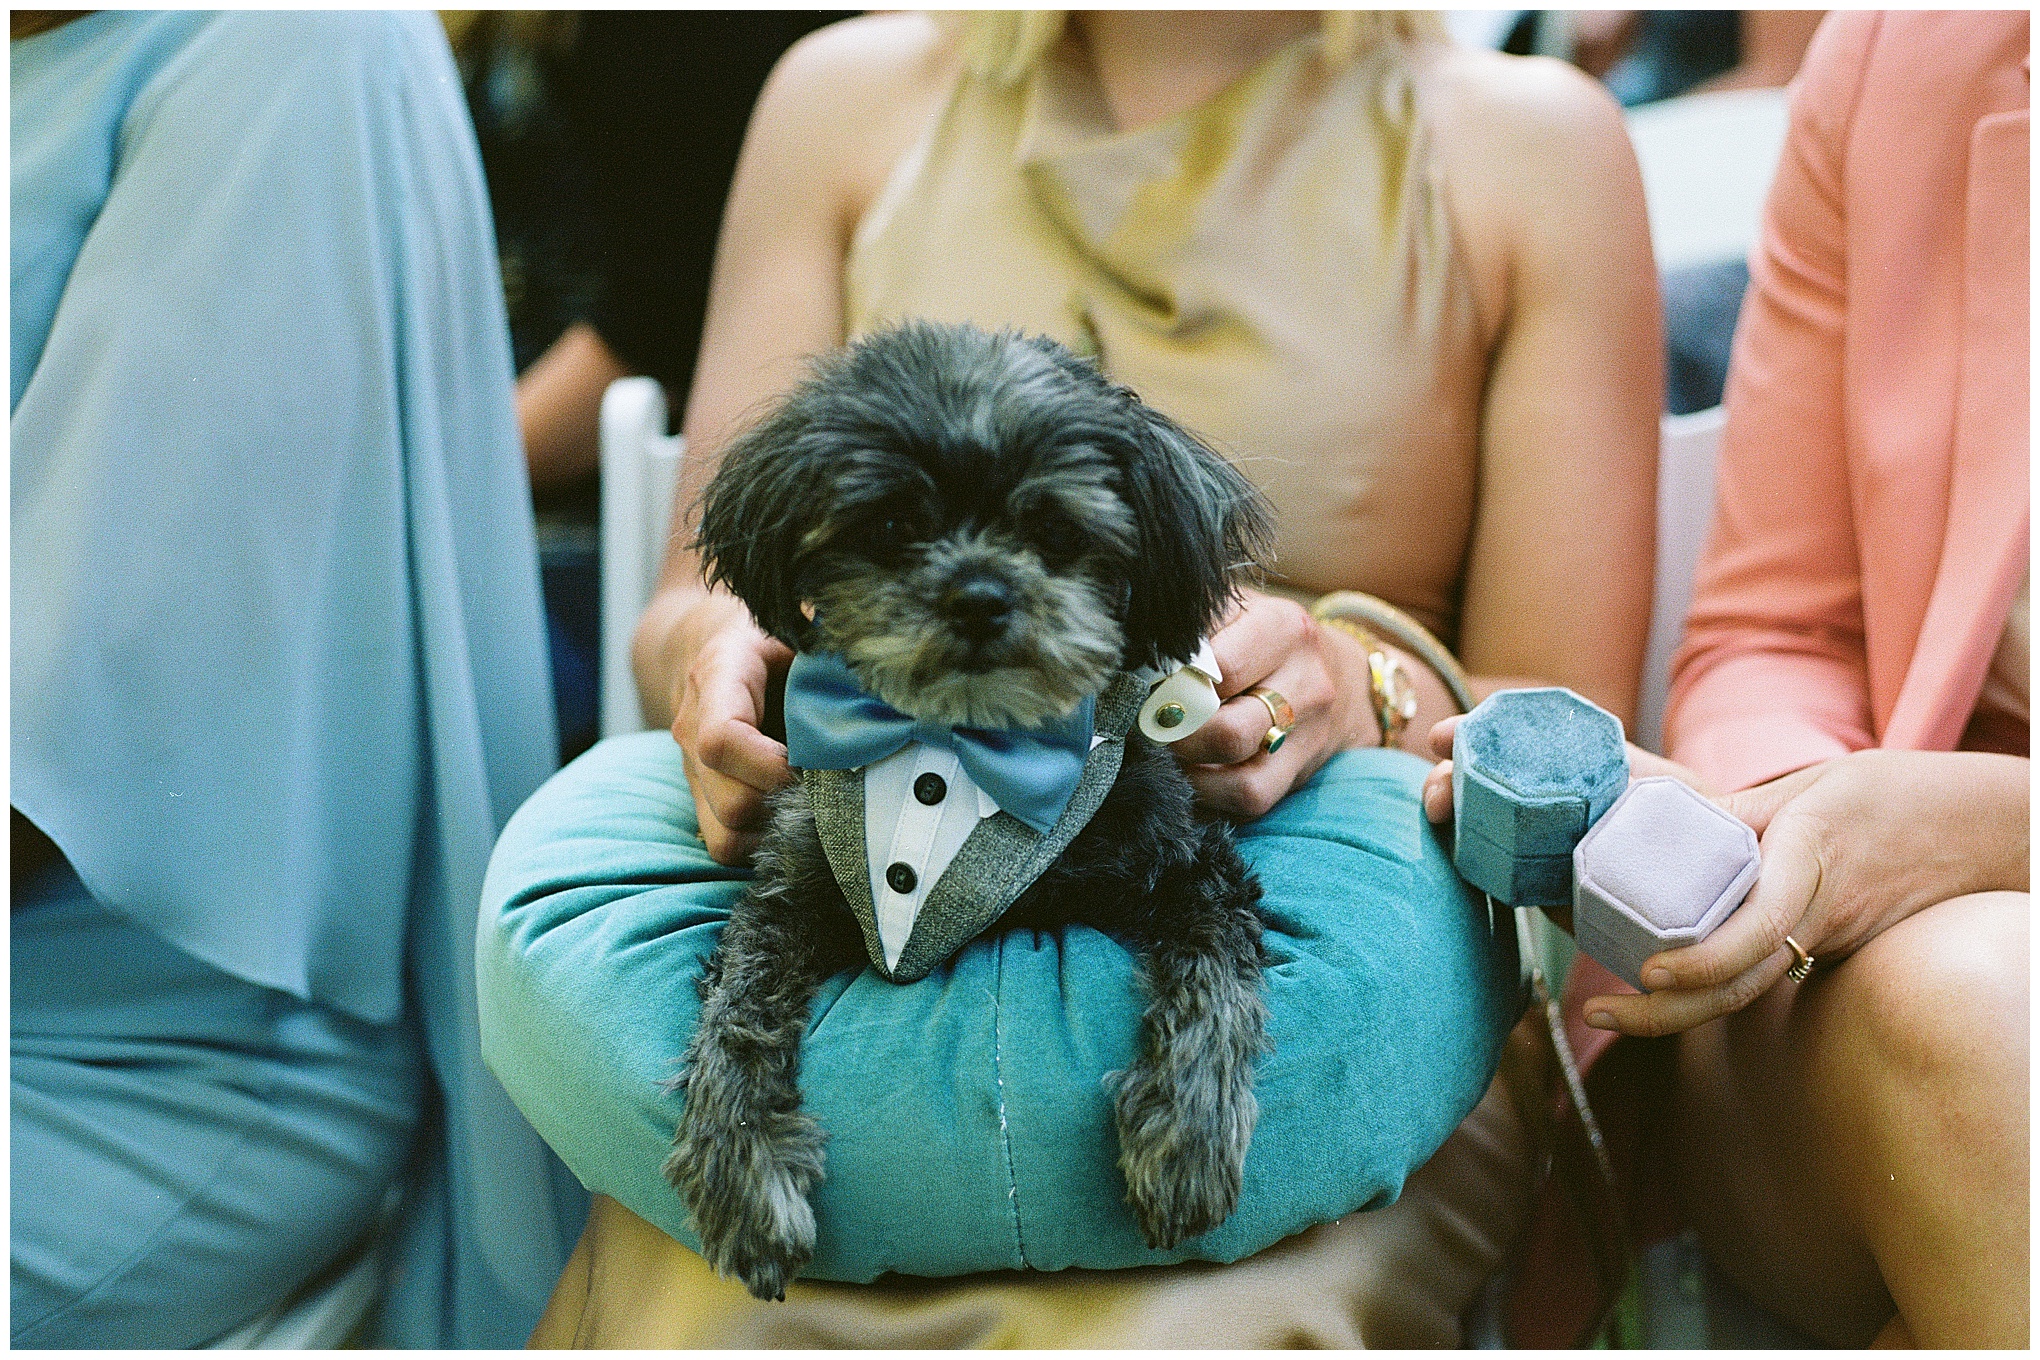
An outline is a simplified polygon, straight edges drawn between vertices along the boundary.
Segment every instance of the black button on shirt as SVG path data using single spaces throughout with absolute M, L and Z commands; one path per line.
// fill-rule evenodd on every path
M 913 794 L 922 805 L 933 806 L 939 803 L 945 798 L 947 790 L 946 783 L 940 775 L 930 771 L 922 774 L 914 781 Z
M 918 879 L 914 869 L 904 862 L 895 862 L 886 869 L 886 883 L 897 893 L 904 895 L 912 892 L 916 886 Z

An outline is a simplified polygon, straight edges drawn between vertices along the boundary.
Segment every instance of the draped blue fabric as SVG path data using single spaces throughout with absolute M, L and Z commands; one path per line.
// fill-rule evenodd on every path
M 410 1162 L 427 1086 L 419 1036 L 406 1025 L 374 1026 L 215 970 L 90 897 L 61 860 L 13 886 L 10 929 L 9 1336 L 14 1349 L 182 1349 L 211 1342 L 291 1297 L 306 1279 L 376 1228 L 388 1194 Z
M 385 1314 L 390 1345 L 516 1345 L 533 1322 L 579 1229 L 583 1197 L 478 1063 L 472 962 L 476 901 L 495 832 L 549 771 L 554 744 L 535 551 L 492 232 L 472 134 L 444 36 L 432 13 L 107 13 L 11 45 L 12 802 L 53 837 L 94 897 L 219 970 L 374 1023 L 422 1024 L 439 1093 L 440 1146 L 408 1224 L 401 1277 Z

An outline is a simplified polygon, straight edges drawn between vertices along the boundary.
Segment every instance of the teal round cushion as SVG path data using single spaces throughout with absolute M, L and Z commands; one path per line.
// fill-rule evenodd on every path
M 1463 885 L 1419 806 L 1424 763 L 1402 752 L 1346 752 L 1238 838 L 1264 886 L 1270 1050 L 1256 1069 L 1259 1110 L 1237 1211 L 1216 1229 L 1164 1252 L 1146 1247 L 1126 1208 L 1105 1076 L 1133 1059 L 1141 1004 L 1129 953 L 1090 927 L 986 933 L 924 979 L 898 986 L 866 969 L 832 978 L 814 1004 L 799 1077 L 806 1103 L 828 1133 L 826 1178 L 813 1191 L 819 1234 L 808 1277 L 865 1282 L 887 1272 L 936 1277 L 1003 1268 L 1050 1270 L 1236 1260 L 1317 1223 L 1387 1204 L 1483 1095 L 1521 1006 L 1512 922 Z M 748 874 L 713 863 L 701 843 L 677 745 L 662 731 L 604 741 L 547 782 L 509 822 L 489 866 L 477 939 L 483 1054 L 517 1105 L 590 1190 L 610 1195 L 684 1244 L 698 1247 L 681 1200 L 659 1173 L 682 1107 L 669 1085 L 698 1014 L 696 979 Z

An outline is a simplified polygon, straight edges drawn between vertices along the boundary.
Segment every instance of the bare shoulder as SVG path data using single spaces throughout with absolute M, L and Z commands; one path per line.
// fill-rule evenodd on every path
M 1516 56 L 1437 43 L 1420 48 L 1413 59 L 1413 76 L 1455 217 L 1477 273 L 1485 277 L 1483 291 L 1500 299 L 1525 256 L 1570 240 L 1579 243 L 1644 229 L 1641 182 L 1620 106 L 1600 83 L 1566 63 L 1547 58 Z
M 845 195 L 845 210 L 858 214 L 936 111 L 961 66 L 954 41 L 942 22 L 924 13 L 894 12 L 846 19 L 808 34 L 782 57 L 766 85 L 753 118 L 752 139 L 780 151 Z
M 945 25 L 933 16 L 918 12 L 892 12 L 857 17 L 830 24 L 803 37 L 779 61 L 768 88 L 839 108 L 883 109 L 901 99 L 934 92 L 939 83 L 956 70 L 956 47 Z
M 1420 49 L 1413 63 L 1418 88 L 1445 153 L 1456 159 L 1495 160 L 1494 152 L 1531 156 L 1539 168 L 1574 162 L 1583 151 L 1590 155 L 1628 146 L 1620 106 L 1600 83 L 1565 62 L 1543 57 L 1520 57 L 1479 49 L 1435 43 Z

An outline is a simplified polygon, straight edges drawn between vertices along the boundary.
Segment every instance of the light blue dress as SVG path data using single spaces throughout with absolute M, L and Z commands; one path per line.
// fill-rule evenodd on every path
M 72 911 L 81 941 L 109 924 L 75 915 L 82 896 L 220 978 L 315 1014 L 324 1031 L 421 1035 L 433 1079 L 427 1172 L 413 1180 L 396 1285 L 383 1315 L 386 1345 L 464 1346 L 521 1344 L 577 1235 L 586 1199 L 479 1064 L 473 974 L 475 905 L 496 831 L 550 770 L 554 738 L 531 522 L 487 200 L 458 79 L 432 13 L 106 13 L 11 44 L 11 802 L 53 838 L 77 872 L 42 885 L 47 922 Z M 63 1139 L 63 1123 L 24 1119 L 17 1042 L 14 1225 L 23 1230 L 23 1138 Z M 15 1031 L 49 1035 L 53 1020 L 22 1009 L 53 990 L 16 988 Z

